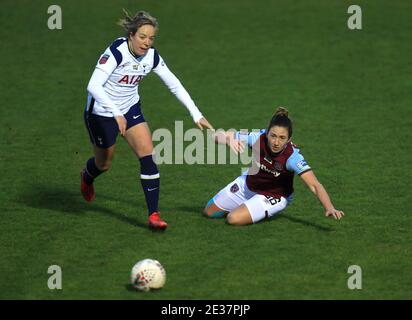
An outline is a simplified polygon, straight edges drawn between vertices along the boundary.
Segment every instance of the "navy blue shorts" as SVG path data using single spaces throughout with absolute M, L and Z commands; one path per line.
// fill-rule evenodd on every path
M 88 131 L 91 143 L 101 148 L 108 148 L 116 143 L 116 139 L 119 133 L 118 125 L 114 117 L 105 117 L 94 114 L 89 111 L 85 111 L 84 116 L 86 127 Z M 137 104 L 133 105 L 130 109 L 124 116 L 127 121 L 127 125 L 126 130 L 140 123 L 146 122 L 141 110 L 140 105 L 140 100 Z

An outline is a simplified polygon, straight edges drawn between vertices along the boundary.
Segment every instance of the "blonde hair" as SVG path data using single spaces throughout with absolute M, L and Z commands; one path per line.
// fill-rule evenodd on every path
M 137 12 L 133 17 L 126 11 L 128 10 L 123 9 L 125 16 L 124 18 L 119 20 L 118 25 L 122 26 L 126 32 L 128 37 L 131 33 L 131 35 L 134 35 L 141 26 L 146 25 L 151 25 L 156 29 L 158 29 L 158 24 L 157 19 L 150 15 L 148 12 L 142 11 Z

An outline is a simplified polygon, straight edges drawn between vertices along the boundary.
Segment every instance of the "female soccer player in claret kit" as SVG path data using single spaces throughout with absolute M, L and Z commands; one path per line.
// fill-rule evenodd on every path
M 313 171 L 307 163 L 297 147 L 291 142 L 292 132 L 292 124 L 286 108 L 279 107 L 270 122 L 267 130 L 263 129 L 256 133 L 252 132 L 247 134 L 247 145 L 252 148 L 252 156 L 253 162 L 251 168 L 217 193 L 207 204 L 204 210 L 205 215 L 212 218 L 216 218 L 226 216 L 227 223 L 235 225 L 248 225 L 271 217 L 283 210 L 291 203 L 293 196 L 293 180 L 295 174 L 299 175 L 309 188 L 317 197 L 325 209 L 325 215 L 339 219 L 344 216 L 344 212 L 335 209 L 326 190 L 317 179 Z M 228 145 L 236 152 L 242 152 L 244 147 L 241 137 L 242 132 L 221 132 L 217 131 L 215 135 L 215 142 Z
M 164 229 L 168 226 L 160 217 L 158 206 L 160 182 L 159 172 L 152 156 L 153 148 L 151 133 L 142 113 L 138 88 L 141 81 L 152 71 L 156 73 L 169 89 L 188 110 L 194 121 L 200 129 L 207 128 L 214 129 L 211 125 L 203 116 L 181 83 L 169 69 L 156 49 L 152 47 L 158 27 L 157 20 L 147 12 L 141 11 L 131 18 L 128 14 L 119 22 L 126 32 L 126 37 L 117 38 L 105 51 L 100 57 L 87 87 L 89 95 L 84 117 L 85 122 L 94 151 L 94 156 L 88 159 L 85 167 L 81 172 L 81 193 L 86 201 L 91 202 L 96 198 L 93 183 L 98 176 L 109 169 L 114 155 L 116 139 L 119 132 L 131 147 L 140 161 L 140 179 L 144 192 L 149 215 L 148 226 L 155 229 Z

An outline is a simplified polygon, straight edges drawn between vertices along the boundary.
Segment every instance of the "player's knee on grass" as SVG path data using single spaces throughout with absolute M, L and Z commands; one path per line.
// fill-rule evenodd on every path
M 241 225 L 242 223 L 241 224 L 241 219 L 239 219 L 238 215 L 231 213 L 229 213 L 226 218 L 227 223 L 231 225 Z
M 239 211 L 239 209 L 236 209 L 236 210 L 229 213 L 226 218 L 226 222 L 231 225 L 247 225 L 252 224 L 254 223 L 248 211 L 243 210 Z

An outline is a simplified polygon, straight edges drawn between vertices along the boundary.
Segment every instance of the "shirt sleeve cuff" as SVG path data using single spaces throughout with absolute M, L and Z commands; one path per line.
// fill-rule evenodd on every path
M 203 116 L 202 113 L 198 110 L 191 113 L 193 119 L 195 123 L 199 122 L 200 119 L 204 117 Z

